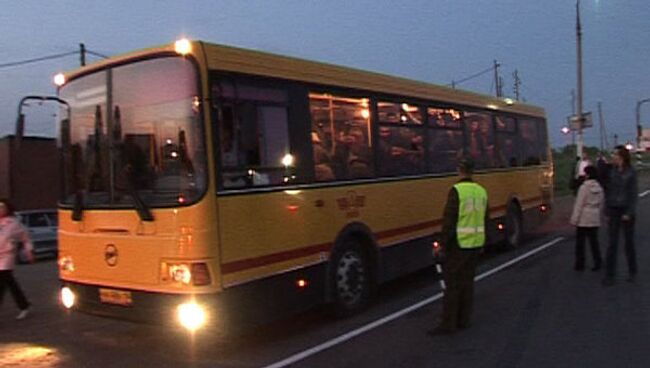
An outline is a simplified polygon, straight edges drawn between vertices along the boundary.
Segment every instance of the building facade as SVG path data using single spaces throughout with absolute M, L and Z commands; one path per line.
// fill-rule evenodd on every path
M 58 150 L 56 140 L 52 138 L 34 137 L 24 137 L 19 145 L 15 136 L 11 135 L 0 138 L 0 198 L 9 198 L 18 210 L 49 208 L 55 208 L 60 194 L 61 180 Z

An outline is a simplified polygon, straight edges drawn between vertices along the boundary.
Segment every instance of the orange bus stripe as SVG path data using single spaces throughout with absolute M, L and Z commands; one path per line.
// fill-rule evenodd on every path
M 259 257 L 246 259 L 225 263 L 221 265 L 221 270 L 223 274 L 227 274 L 234 273 L 249 269 L 300 258 L 323 252 L 328 252 L 332 247 L 333 243 L 323 243 L 325 244 L 320 244 L 272 254 Z
M 222 274 L 230 274 L 250 269 L 309 256 L 315 254 L 322 252 L 329 252 L 333 246 L 333 243 L 324 243 L 272 254 L 259 257 L 246 259 L 225 263 L 221 265 Z M 384 239 L 419 231 L 434 227 L 442 224 L 442 219 L 438 219 L 394 229 L 377 232 L 376 235 L 377 239 Z M 521 200 L 525 203 L 541 200 L 542 196 Z M 496 211 L 504 208 L 507 206 L 497 206 L 490 208 L 490 212 Z
M 378 232 L 376 233 L 376 237 L 379 239 L 389 238 L 392 237 L 422 230 L 442 224 L 442 220 L 434 220 L 407 226 L 405 227 L 399 228 Z
M 330 252 L 334 243 L 325 243 L 272 254 L 259 257 L 246 259 L 225 263 L 221 265 L 222 274 L 230 274 L 253 268 L 260 267 L 271 264 L 287 261 L 294 259 L 305 257 L 322 252 Z M 375 233 L 378 239 L 388 238 L 404 234 L 421 230 L 441 224 L 442 220 L 430 221 L 409 226 Z

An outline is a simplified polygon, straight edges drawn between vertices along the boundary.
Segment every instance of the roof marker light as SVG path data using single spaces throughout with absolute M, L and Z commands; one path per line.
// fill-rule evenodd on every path
M 56 86 L 60 87 L 64 85 L 66 81 L 65 82 L 65 78 L 64 74 L 60 73 L 58 73 L 53 77 L 53 81 Z
M 179 54 L 184 56 L 192 52 L 192 47 L 191 43 L 188 39 L 184 38 L 180 39 L 175 42 L 175 51 Z

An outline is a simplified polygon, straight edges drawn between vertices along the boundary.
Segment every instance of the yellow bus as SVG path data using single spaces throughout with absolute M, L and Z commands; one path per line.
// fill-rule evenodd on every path
M 545 217 L 552 202 L 552 164 L 543 109 L 518 102 L 365 71 L 198 41 L 180 40 L 173 44 L 139 51 L 102 61 L 55 77 L 59 97 L 68 104 L 61 112 L 60 124 L 64 177 L 59 213 L 59 264 L 62 304 L 68 309 L 121 318 L 178 321 L 191 331 L 204 325 L 221 326 L 253 316 L 277 316 L 325 303 L 341 314 L 353 313 L 367 305 L 378 284 L 433 264 L 432 243 L 439 232 L 447 193 L 455 181 L 456 162 L 461 155 L 473 157 L 477 165 L 476 180 L 488 189 L 490 201 L 489 239 L 519 245 L 523 231 Z

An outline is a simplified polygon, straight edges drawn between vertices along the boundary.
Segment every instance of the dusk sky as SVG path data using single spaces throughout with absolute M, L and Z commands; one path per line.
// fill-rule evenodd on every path
M 552 145 L 561 147 L 571 140 L 559 132 L 571 112 L 571 90 L 576 88 L 575 0 L 373 0 L 347 0 L 307 1 L 303 0 L 121 1 L 66 0 L 45 2 L 32 0 L 12 1 L 4 0 L 0 19 L 0 136 L 13 133 L 19 99 L 27 94 L 50 95 L 56 92 L 51 81 L 55 73 L 79 66 L 78 55 L 19 66 L 1 66 L 14 62 L 75 51 L 82 41 L 90 51 L 108 55 L 115 55 L 133 50 L 172 42 L 181 36 L 331 63 L 445 85 L 489 68 L 495 59 L 500 62 L 505 95 L 514 96 L 512 73 L 517 69 L 522 82 L 521 94 L 526 101 L 546 109 Z M 595 127 L 587 131 L 585 139 L 587 145 L 599 146 L 597 103 L 601 100 L 611 146 L 613 133 L 618 133 L 620 143 L 634 137 L 636 102 L 650 97 L 650 7 L 647 0 L 582 0 L 584 76 L 584 110 L 594 112 Z M 30 105 L 27 109 L 27 134 L 54 136 L 54 123 L 51 111 Z M 494 94 L 494 75 L 488 72 L 457 87 L 487 94 Z M 650 129 L 650 106 L 650 102 L 642 107 L 642 124 Z M 88 61 L 99 60 L 89 54 Z

